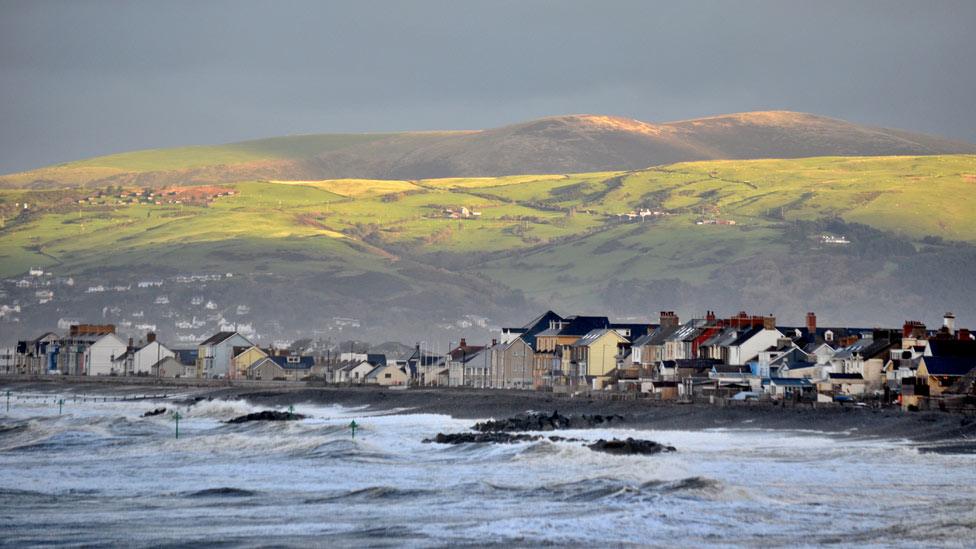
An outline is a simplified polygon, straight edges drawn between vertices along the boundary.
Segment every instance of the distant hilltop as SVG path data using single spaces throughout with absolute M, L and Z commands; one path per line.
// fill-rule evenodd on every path
M 487 130 L 385 133 L 381 134 L 327 134 L 281 137 L 212 146 L 194 146 L 121 153 L 0 176 L 0 187 L 45 188 L 70 186 L 207 184 L 259 179 L 314 180 L 348 178 L 407 180 L 453 177 L 490 177 L 521 174 L 556 174 L 636 169 L 685 161 L 735 159 L 788 158 L 823 156 L 872 156 L 976 153 L 975 144 L 905 131 L 864 126 L 832 118 L 788 111 L 757 111 L 657 124 L 615 116 L 583 114 L 549 117 Z

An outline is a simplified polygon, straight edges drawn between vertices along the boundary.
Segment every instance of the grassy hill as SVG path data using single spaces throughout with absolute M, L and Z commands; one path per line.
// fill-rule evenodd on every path
M 680 162 L 719 159 L 794 158 L 835 155 L 854 156 L 976 153 L 976 145 L 903 131 L 868 127 L 830 118 L 795 112 L 765 111 L 720 116 L 660 124 L 604 115 L 556 116 L 487 130 L 345 135 L 310 135 L 283 137 L 212 146 L 199 146 L 129 152 L 51 166 L 0 177 L 0 188 L 59 188 L 79 186 L 130 185 L 154 186 L 219 183 L 261 179 L 278 180 L 377 179 L 405 180 L 462 177 L 491 177 L 526 174 L 556 174 L 637 169 Z
M 825 157 L 808 159 L 688 162 L 641 170 L 554 175 L 398 180 L 249 180 L 222 185 L 223 195 L 205 203 L 119 204 L 112 192 L 95 199 L 95 190 L 0 190 L 0 212 L 6 212 L 0 235 L 0 277 L 16 277 L 35 265 L 78 280 L 78 290 L 64 290 L 57 306 L 28 305 L 25 327 L 101 309 L 106 296 L 82 293 L 88 285 L 200 272 L 235 273 L 233 281 L 210 289 L 229 318 L 232 305 L 249 304 L 253 320 L 267 332 L 308 333 L 310 319 L 338 316 L 362 319 L 375 336 L 418 337 L 418 313 L 425 329 L 470 315 L 515 322 L 543 305 L 565 311 L 611 311 L 619 315 L 652 317 L 660 308 L 691 312 L 756 308 L 799 321 L 806 309 L 817 310 L 824 319 L 853 323 L 898 322 L 923 310 L 953 309 L 963 317 L 976 309 L 969 282 L 976 266 L 976 155 L 885 157 Z M 125 307 L 179 316 L 188 311 L 151 305 L 157 292 L 125 293 Z M 642 208 L 667 214 L 632 220 L 620 215 Z M 464 208 L 481 215 L 452 220 L 444 212 Z M 822 234 L 847 237 L 851 244 L 824 244 Z M 32 205 L 26 213 L 12 205 L 25 202 Z

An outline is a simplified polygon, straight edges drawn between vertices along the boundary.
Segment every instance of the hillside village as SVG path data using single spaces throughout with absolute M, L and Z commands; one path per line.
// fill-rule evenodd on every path
M 194 345 L 165 345 L 151 331 L 143 341 L 123 337 L 115 325 L 73 324 L 60 333 L 48 332 L 0 353 L 0 373 L 22 375 L 99 376 L 277 382 L 395 387 L 456 387 L 527 390 L 611 398 L 644 398 L 661 400 L 723 402 L 771 400 L 797 403 L 898 405 L 905 409 L 976 410 L 976 338 L 968 329 L 956 327 L 953 313 L 945 313 L 942 326 L 932 330 L 919 321 L 907 320 L 900 329 L 819 326 L 815 313 L 809 313 L 803 326 L 782 326 L 774 317 L 741 313 L 723 318 L 713 312 L 682 322 L 674 312 L 662 311 L 657 323 L 617 323 L 604 316 L 563 316 L 549 310 L 520 327 L 504 327 L 497 338 L 483 344 L 471 344 L 463 337 L 448 353 L 434 353 L 417 345 L 405 357 L 366 352 L 308 351 L 259 346 L 238 330 L 220 331 Z
M 254 305 L 246 300 L 228 301 L 223 287 L 234 280 L 234 273 L 194 272 L 121 281 L 111 277 L 88 277 L 58 276 L 55 270 L 33 267 L 22 276 L 0 280 L 0 326 L 18 326 L 26 322 L 35 323 L 39 320 L 56 319 L 57 329 L 66 330 L 73 324 L 81 324 L 79 317 L 71 312 L 87 308 L 100 309 L 99 322 L 113 324 L 121 331 L 145 334 L 150 332 L 167 334 L 176 345 L 188 345 L 204 339 L 208 331 L 235 330 L 253 339 L 267 340 L 279 345 L 288 344 L 281 337 L 283 331 L 276 322 L 252 311 Z M 361 328 L 362 319 L 337 316 L 324 321 L 315 335 L 327 336 Z M 470 327 L 477 319 L 456 320 L 458 328 Z

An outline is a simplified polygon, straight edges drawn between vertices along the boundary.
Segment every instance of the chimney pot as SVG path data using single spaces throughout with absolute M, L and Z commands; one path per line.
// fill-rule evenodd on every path
M 949 334 L 953 335 L 955 331 L 955 315 L 951 312 L 947 312 L 944 316 L 943 324 Z

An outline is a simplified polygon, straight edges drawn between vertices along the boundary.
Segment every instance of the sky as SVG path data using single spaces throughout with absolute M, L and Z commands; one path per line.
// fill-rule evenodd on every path
M 494 1 L 326 2 L 182 1 L 151 2 L 0 0 L 0 174 L 102 154 L 147 148 L 218 143 L 289 134 L 485 128 L 556 114 L 599 113 L 662 122 L 732 112 L 781 109 L 809 112 L 872 125 L 922 131 L 976 142 L 976 31 L 976 1 L 639 1 Z

